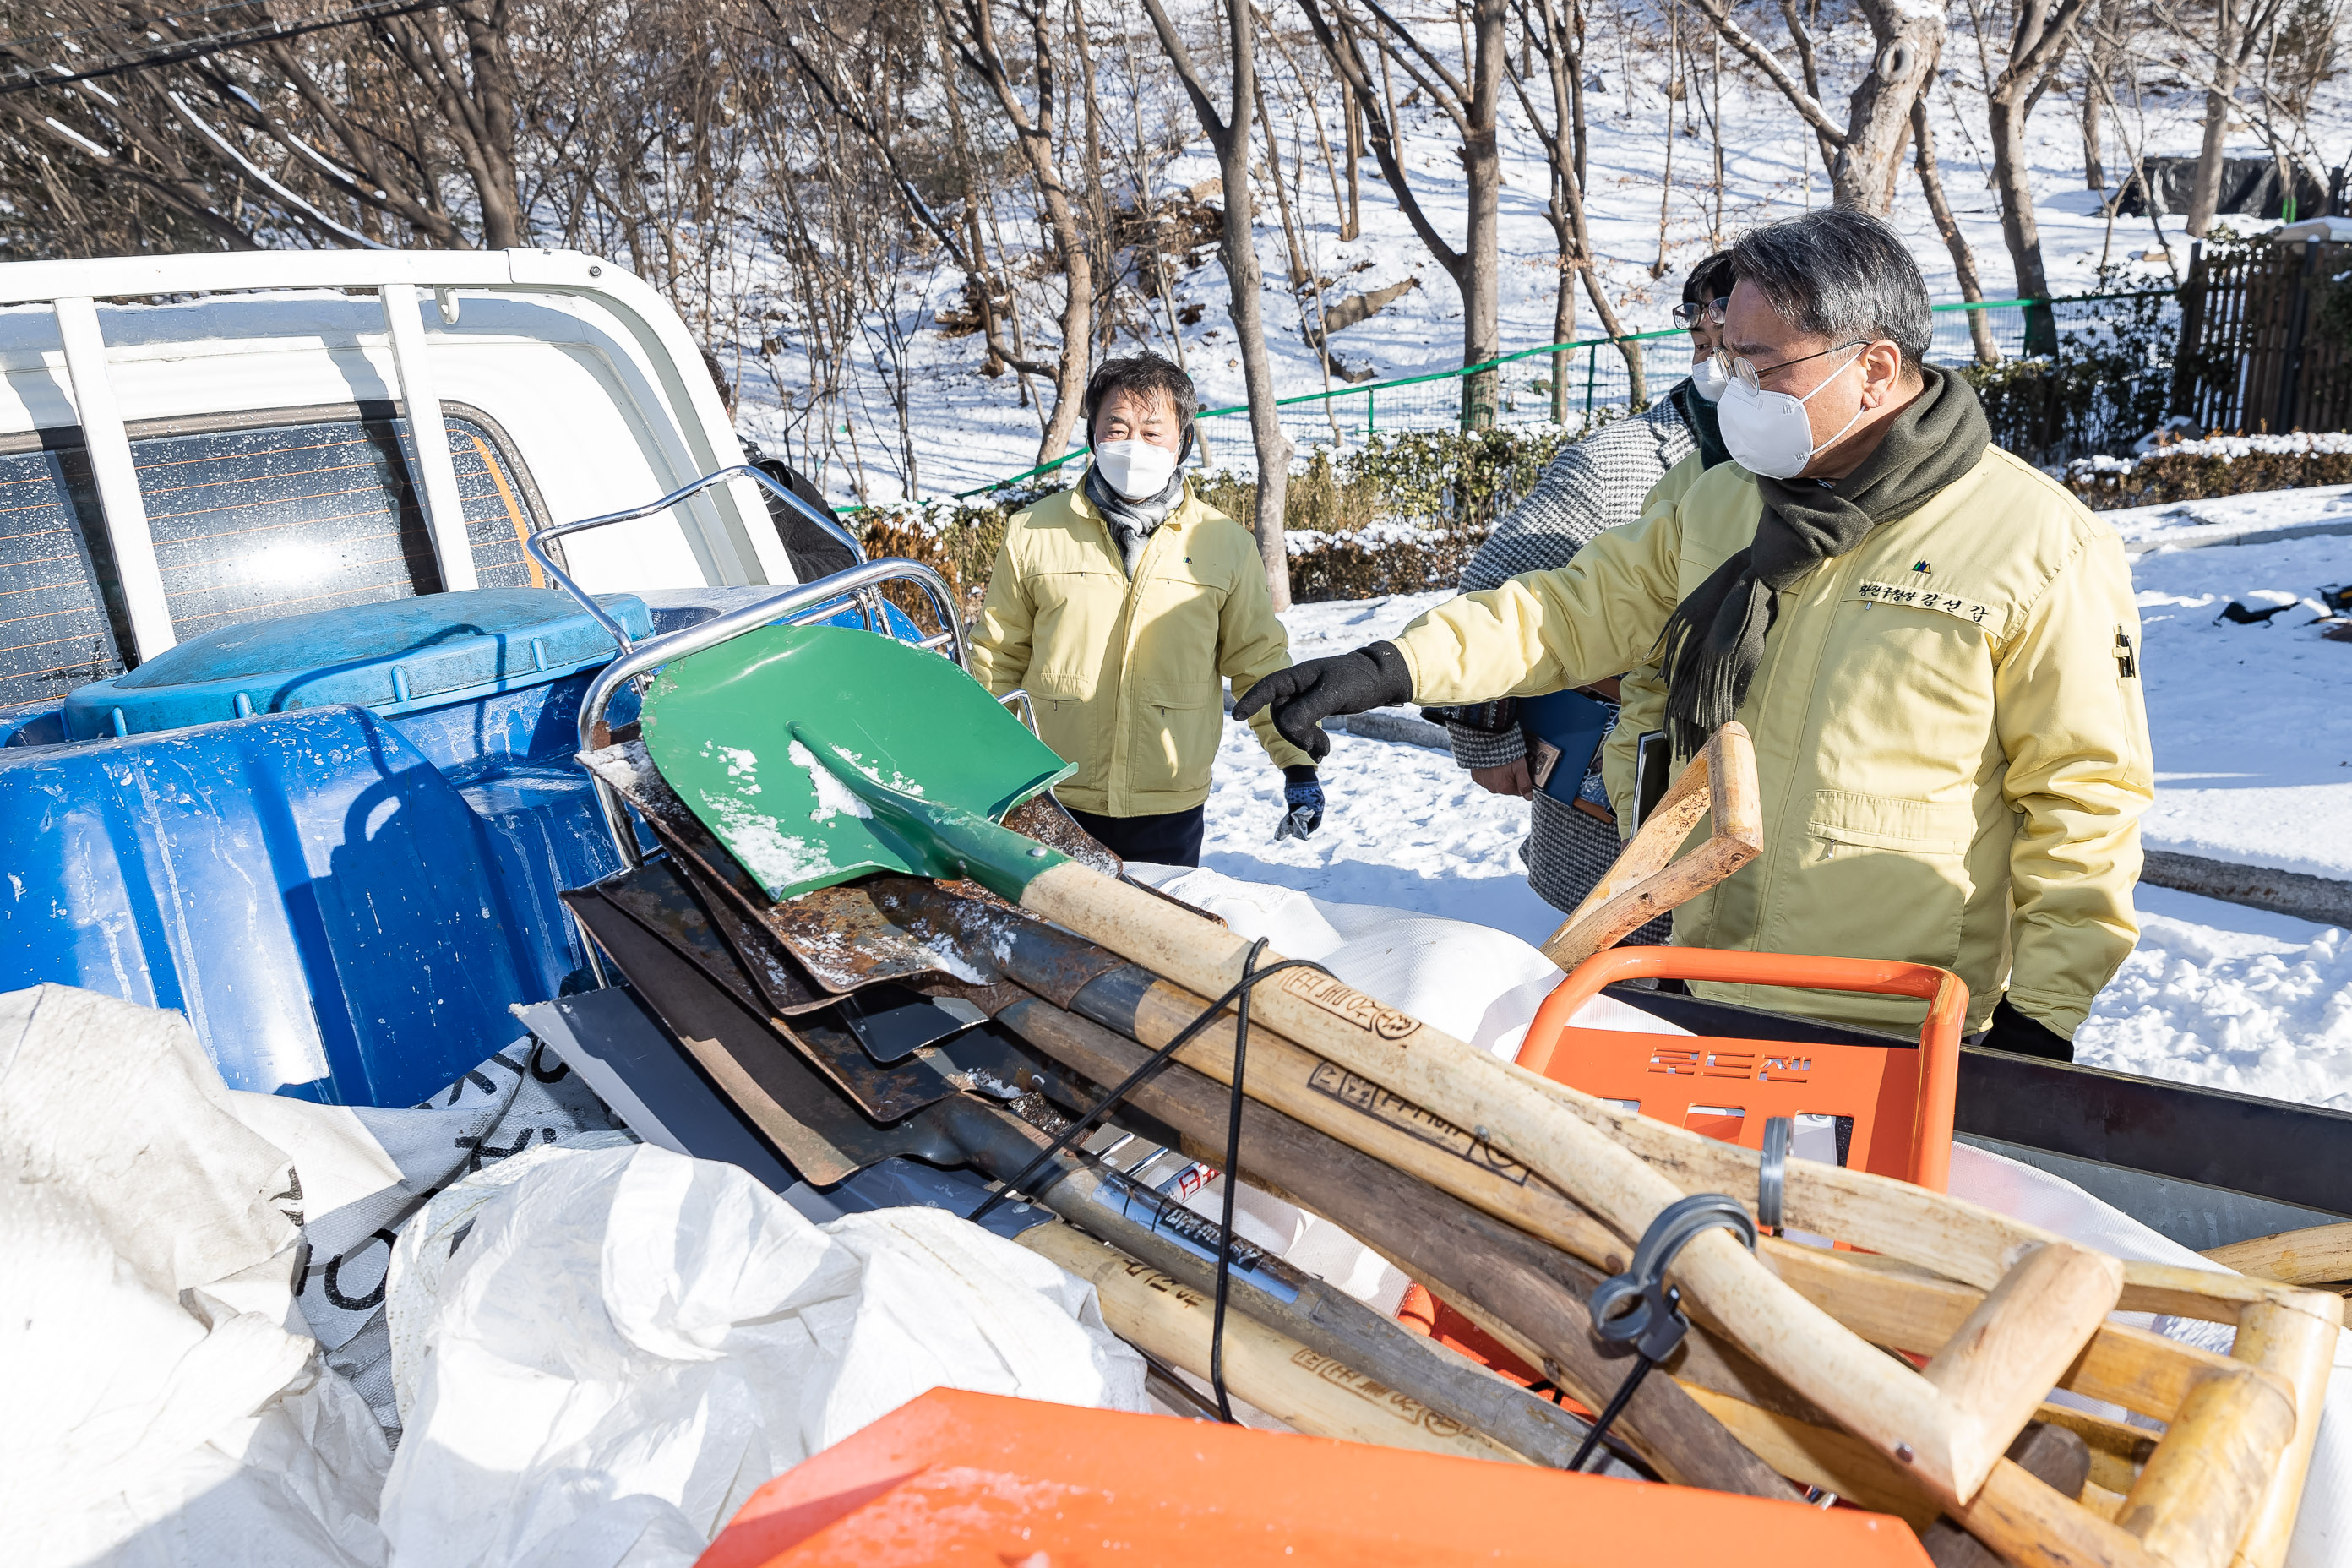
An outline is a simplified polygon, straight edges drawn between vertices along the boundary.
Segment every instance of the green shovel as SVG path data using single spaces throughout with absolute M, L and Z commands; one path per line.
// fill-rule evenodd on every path
M 1011 900 L 1035 875 L 1066 858 L 1000 825 L 1004 815 L 1075 771 L 950 661 L 935 654 L 860 629 L 779 625 L 665 666 L 644 701 L 642 734 L 660 774 L 772 898 L 781 901 L 878 870 L 946 879 L 968 876 Z

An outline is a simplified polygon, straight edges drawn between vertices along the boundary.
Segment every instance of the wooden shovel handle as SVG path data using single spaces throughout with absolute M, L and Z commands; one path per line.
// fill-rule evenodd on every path
M 2207 1250 L 2204 1257 L 2237 1271 L 2295 1285 L 2316 1285 L 2352 1279 L 2352 1223 L 2334 1223 L 2248 1239 Z
M 1752 743 L 1743 725 L 1727 722 L 1676 779 L 1602 879 L 1540 947 L 1563 970 L 1572 971 L 1593 954 L 1613 945 L 1633 931 L 1723 881 L 1761 853 L 1761 809 Z M 1704 815 L 1714 824 L 1708 840 L 1689 855 L 1675 861 L 1675 852 Z
M 1231 1393 L 1307 1434 L 1433 1453 L 1516 1463 L 1528 1461 L 1486 1436 L 1444 1417 L 1332 1358 L 1321 1355 L 1236 1310 L 1226 1316 L 1224 1367 Z M 1213 1303 L 1177 1280 L 1061 1223 L 1024 1230 L 1017 1242 L 1095 1286 L 1107 1326 L 1121 1337 L 1197 1377 L 1208 1376 Z

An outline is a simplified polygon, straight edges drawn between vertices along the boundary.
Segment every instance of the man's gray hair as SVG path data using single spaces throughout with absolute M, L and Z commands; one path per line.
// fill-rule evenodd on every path
M 1923 276 L 1900 237 L 1881 219 L 1851 209 L 1832 207 L 1759 227 L 1740 236 L 1730 251 L 1734 278 L 1753 285 L 1784 321 L 1808 333 L 1839 342 L 1885 339 L 1896 344 L 1907 367 L 1916 370 L 1929 348 L 1933 324 Z

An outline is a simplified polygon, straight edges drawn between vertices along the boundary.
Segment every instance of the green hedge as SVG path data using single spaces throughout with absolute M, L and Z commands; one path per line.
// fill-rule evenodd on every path
M 2064 475 L 2068 488 L 2095 510 L 2108 510 L 2221 497 L 2282 489 L 2352 484 L 2352 436 L 2343 433 L 2235 436 L 2217 432 L 2200 439 L 2159 436 L 2146 453 L 2130 458 L 2097 458 L 2077 459 Z

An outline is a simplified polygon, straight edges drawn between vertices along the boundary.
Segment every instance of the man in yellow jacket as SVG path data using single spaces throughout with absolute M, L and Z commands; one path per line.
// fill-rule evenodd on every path
M 1043 740 L 1078 770 L 1056 795 L 1084 827 L 1125 859 L 1197 867 L 1212 772 L 1223 725 L 1223 678 L 1244 689 L 1290 665 L 1286 631 L 1276 616 L 1254 535 L 1202 500 L 1177 468 L 1191 448 L 1197 398 L 1188 376 L 1163 357 L 1146 354 L 1105 363 L 1089 381 L 1085 405 L 1093 458 L 1084 481 L 1013 517 L 997 555 L 970 658 L 972 673 L 996 695 L 1027 689 Z M 1284 739 L 1264 714 L 1254 726 L 1270 758 L 1286 774 L 1286 813 L 1276 836 L 1307 836 L 1320 824 L 1324 803 L 1313 757 Z
M 2153 795 L 2134 591 L 2117 536 L 2038 470 L 1996 447 L 1969 384 L 1922 362 L 1931 322 L 1923 280 L 1898 238 L 1877 219 L 1835 208 L 1751 231 L 1735 246 L 1722 368 L 1733 376 L 1717 410 L 1731 458 L 1633 524 L 1600 534 L 1567 565 L 1441 605 L 1391 642 L 1297 667 L 1244 694 L 1235 711 L 1270 710 L 1286 736 L 1314 748 L 1320 719 L 1398 700 L 1454 703 L 1559 689 L 1656 658 L 1663 663 L 1669 733 L 1684 756 L 1736 716 L 1754 736 L 1763 800 L 1763 856 L 1676 913 L 1676 942 L 1720 948 L 1911 960 L 1954 969 L 1970 988 L 1969 1025 L 1997 1048 L 2068 1059 L 2074 1030 L 2137 939 L 2132 893 L 2141 863 L 2137 819 Z M 1895 999 L 1708 984 L 1704 994 L 1879 1029 L 1916 1027 L 1922 1005 Z

